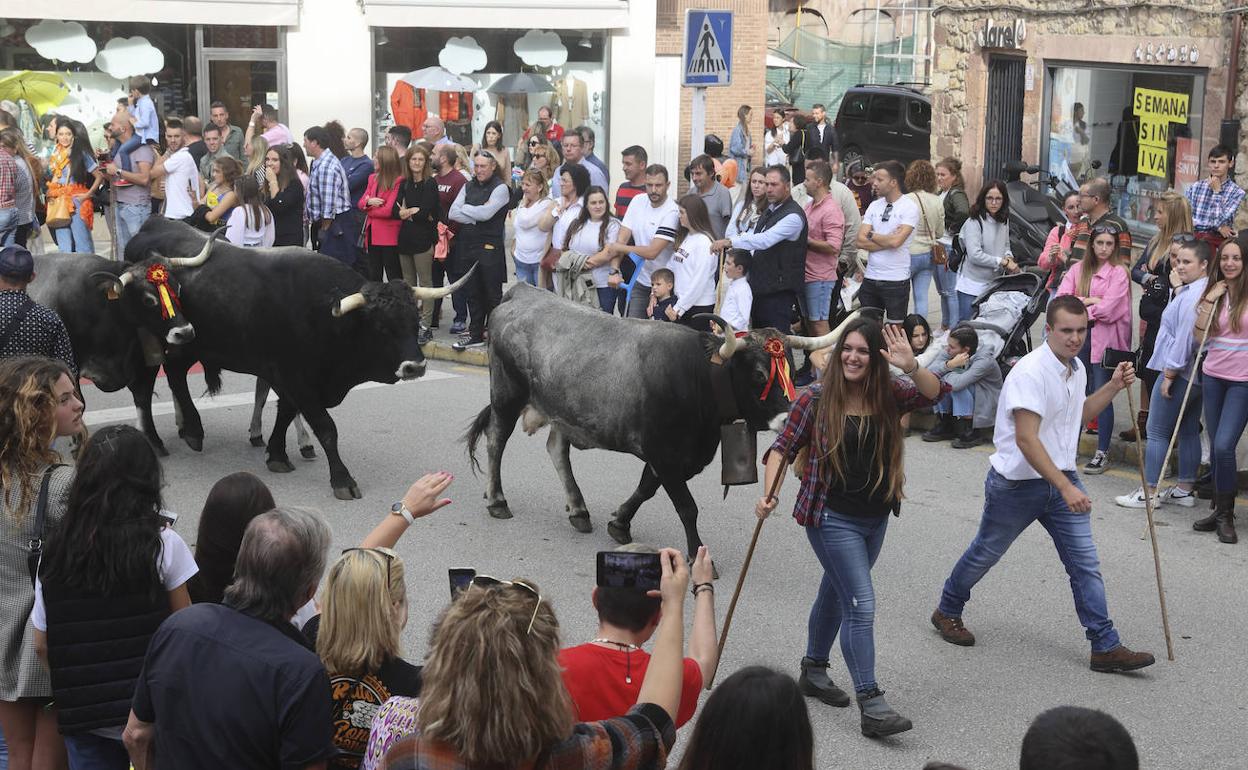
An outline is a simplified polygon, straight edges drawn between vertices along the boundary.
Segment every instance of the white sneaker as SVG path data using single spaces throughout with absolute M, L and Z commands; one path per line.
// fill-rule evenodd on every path
M 1127 508 L 1141 509 L 1146 508 L 1145 495 L 1142 487 L 1129 494 L 1116 497 L 1114 502 L 1119 506 Z M 1154 508 L 1160 504 L 1158 497 L 1154 495 L 1153 502 Z
M 1109 465 L 1108 457 L 1106 452 L 1097 450 L 1087 464 L 1083 468 L 1085 474 L 1094 475 L 1103 474 Z
M 1197 497 L 1194 491 L 1187 491 L 1180 489 L 1177 485 L 1170 487 L 1161 493 L 1159 497 L 1161 503 L 1172 504 L 1189 508 L 1196 507 Z

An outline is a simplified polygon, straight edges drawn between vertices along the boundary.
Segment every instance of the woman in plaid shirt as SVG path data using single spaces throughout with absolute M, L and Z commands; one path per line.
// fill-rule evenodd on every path
M 875 601 L 870 573 L 883 543 L 890 513 L 899 514 L 903 483 L 901 415 L 935 403 L 951 388 L 918 363 L 901 326 L 882 327 L 874 321 L 860 319 L 851 323 L 834 349 L 821 382 L 802 393 L 792 406 L 785 428 L 765 456 L 766 489 L 771 489 L 784 459 L 792 461 L 801 450 L 809 448 L 794 512 L 825 572 L 809 618 L 806 656 L 802 659 L 800 685 L 803 693 L 837 707 L 849 706 L 849 697 L 827 677 L 829 653 L 839 631 L 842 651 L 854 685 L 861 714 L 861 731 L 867 737 L 879 737 L 909 730 L 913 725 L 887 705 L 875 679 L 874 619 Z M 778 505 L 775 497 L 759 500 L 756 515 L 765 519 Z M 910 380 L 890 376 L 889 364 L 901 370 Z

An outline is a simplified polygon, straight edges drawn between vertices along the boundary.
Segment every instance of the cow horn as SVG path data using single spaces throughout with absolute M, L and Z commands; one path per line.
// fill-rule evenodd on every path
M 719 325 L 724 335 L 724 340 L 719 349 L 718 354 L 722 360 L 727 361 L 742 346 L 736 335 L 736 330 L 726 321 L 721 317 L 712 313 L 702 313 L 694 316 L 694 319 L 707 318 Z
M 474 264 L 467 273 L 458 280 L 448 286 L 438 287 L 421 287 L 415 286 L 411 288 L 415 299 L 427 301 L 440 299 L 445 297 L 462 287 L 468 280 L 477 266 Z
M 368 303 L 363 293 L 358 292 L 339 299 L 331 310 L 331 314 L 335 317 L 340 317 L 346 314 L 363 307 Z
M 222 227 L 213 232 L 208 238 L 201 250 L 195 257 L 189 258 L 170 258 L 169 261 L 171 266 L 175 268 L 184 268 L 197 267 L 202 265 L 209 259 L 215 240 L 224 233 L 226 228 Z
M 836 344 L 850 323 L 860 316 L 862 310 L 855 310 L 836 328 L 824 335 L 817 337 L 811 337 L 796 335 L 787 335 L 787 341 L 792 348 L 812 351 L 830 347 Z

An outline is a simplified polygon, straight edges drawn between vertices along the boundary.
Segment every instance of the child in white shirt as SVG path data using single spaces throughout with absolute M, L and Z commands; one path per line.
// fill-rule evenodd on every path
M 752 305 L 752 293 L 747 277 L 751 265 L 752 255 L 748 250 L 734 249 L 729 251 L 725 258 L 723 270 L 723 278 L 726 282 L 726 287 L 718 314 L 737 331 L 749 330 Z

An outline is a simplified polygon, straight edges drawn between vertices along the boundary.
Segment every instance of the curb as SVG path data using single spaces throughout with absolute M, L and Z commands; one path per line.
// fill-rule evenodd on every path
M 489 362 L 488 349 L 478 349 L 462 351 L 456 351 L 448 344 L 437 340 L 428 342 L 422 349 L 424 356 L 428 359 L 452 362 L 459 364 L 483 367 L 487 367 Z
M 1123 442 L 1115 436 L 1108 452 L 1111 462 L 1127 465 L 1132 469 L 1136 468 L 1138 464 L 1136 447 L 1134 443 Z M 1097 436 L 1084 433 L 1080 435 L 1079 450 L 1079 457 L 1089 457 L 1097 448 Z M 935 424 L 935 417 L 931 414 L 917 414 L 912 414 L 911 421 L 912 430 L 919 431 L 927 430 Z M 1171 468 L 1172 473 L 1177 457 L 1172 457 Z

